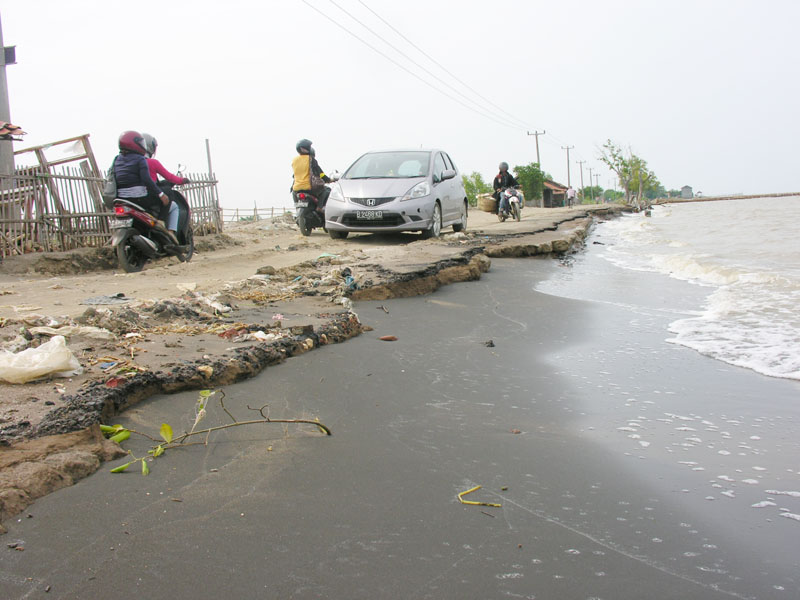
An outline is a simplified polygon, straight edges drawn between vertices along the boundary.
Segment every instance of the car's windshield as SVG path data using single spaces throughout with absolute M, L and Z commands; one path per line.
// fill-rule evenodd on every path
M 369 179 L 392 178 L 411 178 L 428 176 L 430 153 L 422 151 L 398 151 L 396 152 L 378 152 L 365 154 L 354 163 L 344 174 L 343 179 Z

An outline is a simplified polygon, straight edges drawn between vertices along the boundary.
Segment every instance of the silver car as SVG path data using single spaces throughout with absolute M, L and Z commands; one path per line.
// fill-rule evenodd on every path
M 343 239 L 351 232 L 387 232 L 420 231 L 424 238 L 438 237 L 443 227 L 451 226 L 457 232 L 467 228 L 468 203 L 462 181 L 457 169 L 447 153 L 440 150 L 391 150 L 369 152 L 358 158 L 332 187 L 325 211 L 326 228 L 333 239 Z

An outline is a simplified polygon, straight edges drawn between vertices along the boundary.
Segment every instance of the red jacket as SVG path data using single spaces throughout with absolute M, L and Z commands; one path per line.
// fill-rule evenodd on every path
M 169 182 L 175 184 L 183 184 L 183 178 L 170 173 L 157 159 L 151 158 L 146 158 L 150 175 L 153 181 L 157 183 L 158 179 L 157 176 L 160 175 Z

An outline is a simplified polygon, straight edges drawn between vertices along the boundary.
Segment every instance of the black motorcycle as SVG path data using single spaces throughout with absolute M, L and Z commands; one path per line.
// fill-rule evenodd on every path
M 176 202 L 179 208 L 179 219 L 177 233 L 178 245 L 173 239 L 162 223 L 158 222 L 156 217 L 138 204 L 127 199 L 117 198 L 113 201 L 114 216 L 109 225 L 112 231 L 111 245 L 115 248 L 120 266 L 127 272 L 140 272 L 148 260 L 169 256 L 175 256 L 183 262 L 190 261 L 194 251 L 194 246 L 190 207 L 185 197 L 169 182 L 161 181 L 157 184 L 171 200 Z
M 308 191 L 298 191 L 292 193 L 295 209 L 295 220 L 303 236 L 309 236 L 311 232 L 314 228 L 321 228 L 327 232 L 325 225 L 325 220 L 324 207 L 320 209 L 319 204 L 319 199 Z

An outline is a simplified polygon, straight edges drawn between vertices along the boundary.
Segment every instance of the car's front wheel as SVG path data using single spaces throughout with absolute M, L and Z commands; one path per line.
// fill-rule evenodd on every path
M 422 238 L 425 239 L 435 238 L 439 237 L 441 230 L 441 225 L 442 219 L 441 208 L 438 202 L 435 202 L 434 209 L 429 228 L 422 232 Z

